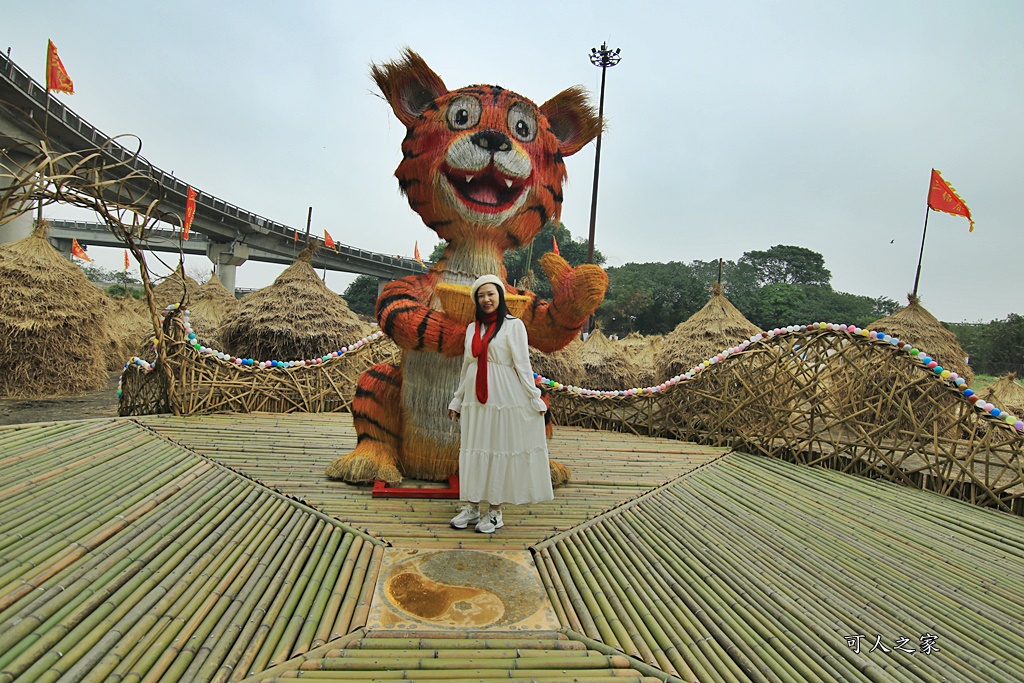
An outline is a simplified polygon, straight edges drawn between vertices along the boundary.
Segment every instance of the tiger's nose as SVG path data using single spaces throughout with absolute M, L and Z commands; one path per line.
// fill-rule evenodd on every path
M 496 130 L 485 130 L 474 134 L 471 138 L 472 143 L 490 152 L 505 151 L 509 151 L 512 147 L 510 138 L 506 135 Z

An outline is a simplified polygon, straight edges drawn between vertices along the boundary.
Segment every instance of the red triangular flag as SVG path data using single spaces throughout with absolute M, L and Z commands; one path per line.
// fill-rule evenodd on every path
M 73 238 L 72 241 L 71 252 L 73 256 L 88 262 L 92 262 L 92 260 L 87 254 L 85 250 L 81 247 L 76 238 Z
M 74 94 L 74 87 L 72 82 L 58 55 L 56 47 L 52 41 L 48 41 L 46 73 L 48 91 L 52 91 L 63 92 L 69 94 Z
M 188 240 L 191 226 L 192 225 L 196 210 L 196 190 L 189 185 L 187 195 L 185 217 L 183 228 L 182 239 L 184 240 Z
M 420 252 L 418 248 L 418 239 L 414 244 L 414 259 L 422 265 L 425 265 L 421 258 Z
M 325 246 L 332 249 L 336 249 L 336 244 L 335 242 L 327 230 L 325 228 L 324 233 L 324 238 Z
M 939 171 L 932 169 L 931 181 L 928 199 L 928 207 L 934 210 L 968 218 L 970 225 L 969 232 L 973 232 L 974 224 L 970 210 L 952 187 L 941 176 Z
M 560 255 L 560 252 L 558 244 L 556 239 L 553 235 L 552 240 L 553 238 L 553 248 L 552 250 L 554 254 L 559 255 Z
M 126 248 L 124 251 L 124 269 L 126 273 L 130 268 L 129 252 Z

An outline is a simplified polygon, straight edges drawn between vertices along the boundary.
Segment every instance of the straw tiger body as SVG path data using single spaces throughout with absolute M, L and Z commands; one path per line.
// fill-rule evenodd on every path
M 502 252 L 529 243 L 545 223 L 560 216 L 565 169 L 563 158 L 578 151 L 597 134 L 600 125 L 580 88 L 569 88 L 539 107 L 526 98 L 497 86 L 472 86 L 450 92 L 419 56 L 407 50 L 402 61 L 373 67 L 372 75 L 399 118 L 407 127 L 402 160 L 395 174 L 411 208 L 448 243 L 442 256 L 428 274 L 403 278 L 386 285 L 378 300 L 376 315 L 380 328 L 404 350 L 400 367 L 374 366 L 359 381 L 352 412 L 359 439 L 356 450 L 330 464 L 326 476 L 352 482 L 382 480 L 395 484 L 403 476 L 440 481 L 458 469 L 459 436 L 446 416 L 446 407 L 458 384 L 466 324 L 445 314 L 434 291 L 439 283 L 466 285 L 487 272 L 506 279 Z M 560 349 L 576 337 L 605 294 L 608 278 L 597 265 L 571 266 L 558 255 L 548 253 L 540 261 L 555 291 L 551 302 L 506 285 L 507 291 L 533 297 L 522 317 L 532 346 L 548 353 Z M 569 469 L 552 462 L 552 479 L 558 484 L 568 480 Z

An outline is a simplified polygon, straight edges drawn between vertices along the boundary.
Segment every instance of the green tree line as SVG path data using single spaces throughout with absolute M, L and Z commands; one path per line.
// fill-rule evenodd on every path
M 857 295 L 832 289 L 830 273 L 821 254 L 800 246 L 777 245 L 765 250 L 747 251 L 737 260 L 652 263 L 633 263 L 607 268 L 610 289 L 595 316 L 605 333 L 623 336 L 633 331 L 646 335 L 667 333 L 708 303 L 712 285 L 721 278 L 724 295 L 754 324 L 763 329 L 814 322 L 838 322 L 863 326 L 897 311 L 903 306 L 891 298 Z M 999 375 L 1009 371 L 1024 375 L 1024 317 L 1012 313 L 1008 318 L 975 325 L 944 323 L 954 332 L 969 355 L 976 372 Z M 537 261 L 552 248 L 552 237 L 557 238 L 561 254 L 573 266 L 586 262 L 587 240 L 575 240 L 564 225 L 548 224 L 530 245 L 506 252 L 505 259 L 509 283 L 526 285 L 544 299 L 551 296 L 551 287 Z M 373 315 L 378 279 L 361 275 L 346 289 L 344 296 L 354 312 Z M 446 243 L 440 242 L 429 256 L 431 263 L 439 259 Z M 603 265 L 605 258 L 595 249 L 595 261 Z

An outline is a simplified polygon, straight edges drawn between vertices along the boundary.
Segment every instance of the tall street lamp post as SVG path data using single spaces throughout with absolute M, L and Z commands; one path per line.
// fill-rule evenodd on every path
M 592 48 L 590 55 L 590 62 L 602 70 L 599 106 L 599 125 L 603 126 L 603 115 L 606 77 L 607 69 L 620 62 L 620 49 L 609 50 L 603 41 L 601 48 Z M 596 142 L 594 175 L 592 199 L 590 218 L 587 263 L 593 263 L 594 244 L 599 175 L 602 135 L 600 128 Z

